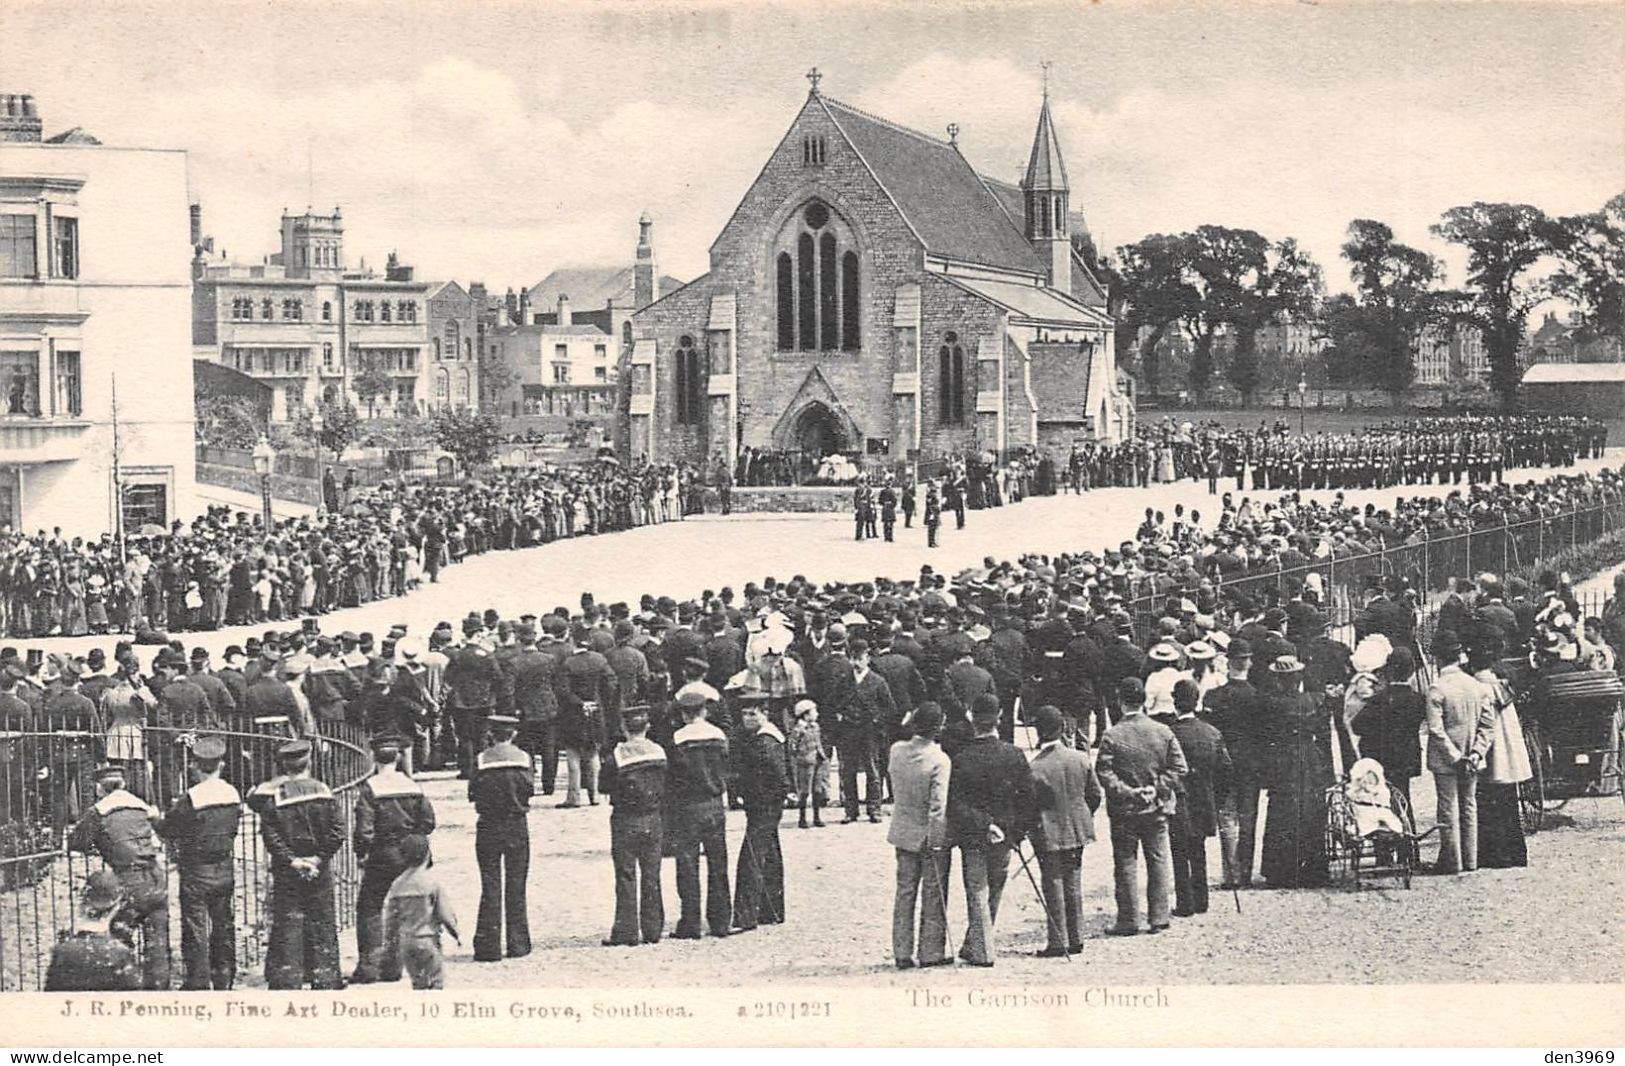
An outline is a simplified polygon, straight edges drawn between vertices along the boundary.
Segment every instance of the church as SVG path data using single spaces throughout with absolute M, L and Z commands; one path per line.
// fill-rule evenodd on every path
M 1131 386 L 1117 369 L 1104 287 L 1072 246 L 1073 214 L 1067 172 L 1045 91 L 1030 157 L 1019 186 L 978 174 L 960 151 L 957 126 L 948 125 L 946 141 L 898 125 L 824 95 L 816 68 L 808 76 L 812 88 L 791 126 L 709 250 L 709 272 L 635 312 L 624 372 L 628 452 L 657 462 L 733 460 L 742 447 L 822 455 L 844 453 L 876 465 L 1036 446 L 1064 455 L 1076 439 L 1118 440 L 1132 432 Z

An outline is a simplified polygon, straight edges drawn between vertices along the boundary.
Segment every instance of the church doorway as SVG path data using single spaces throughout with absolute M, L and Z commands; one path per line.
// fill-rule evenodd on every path
M 794 438 L 798 449 L 806 456 L 815 461 L 831 454 L 849 452 L 855 447 L 849 440 L 844 426 L 836 414 L 822 402 L 809 403 L 797 417 L 794 427 Z

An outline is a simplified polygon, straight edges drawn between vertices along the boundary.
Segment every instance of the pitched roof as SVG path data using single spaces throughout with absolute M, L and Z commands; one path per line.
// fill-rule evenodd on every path
M 1039 190 L 1064 191 L 1069 189 L 1063 158 L 1051 116 L 1046 93 L 1040 112 L 1026 174 L 1026 187 Z
M 953 276 L 944 276 L 943 280 L 983 298 L 1007 311 L 1015 318 L 1043 325 L 1096 327 L 1109 322 L 1101 311 L 1087 306 L 1080 300 L 1071 299 L 1056 290 L 1015 282 Z
M 533 309 L 556 308 L 559 294 L 568 295 L 572 308 L 602 309 L 612 298 L 619 307 L 633 308 L 635 293 L 634 266 L 603 266 L 575 265 L 556 269 L 527 291 Z M 665 293 L 682 286 L 682 281 L 663 274 L 659 279 L 660 292 Z
M 1042 264 L 987 182 L 973 170 L 954 145 L 892 123 L 822 95 L 819 102 L 896 205 L 930 253 L 950 259 L 1037 274 L 1044 272 Z

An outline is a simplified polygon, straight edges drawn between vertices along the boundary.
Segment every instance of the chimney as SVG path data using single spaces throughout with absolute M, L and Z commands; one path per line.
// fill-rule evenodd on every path
M 518 323 L 519 307 L 518 298 L 511 286 L 507 291 L 504 298 L 504 307 L 508 320 L 512 323 Z
M 641 214 L 639 221 L 639 234 L 634 275 L 634 310 L 646 307 L 660 298 L 658 277 L 652 243 L 652 219 L 646 211 Z
M 561 292 L 558 297 L 557 308 L 557 324 L 561 327 L 568 327 L 573 325 L 571 308 L 568 295 Z
M 201 245 L 203 237 L 202 220 L 202 208 L 200 203 L 189 204 L 190 234 L 190 242 L 195 248 Z
M 38 143 L 42 141 L 42 122 L 37 113 L 32 95 L 24 94 L 0 94 L 0 142 L 19 142 Z
M 518 299 L 518 322 L 522 325 L 532 324 L 531 307 L 531 302 L 528 290 L 520 291 Z

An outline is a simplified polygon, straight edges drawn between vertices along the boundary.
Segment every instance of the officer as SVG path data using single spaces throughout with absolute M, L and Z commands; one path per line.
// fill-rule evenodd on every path
M 486 717 L 495 713 L 507 713 L 509 690 L 504 676 L 493 654 L 479 638 L 482 629 L 481 620 L 471 616 L 463 621 L 464 644 L 454 652 L 445 671 L 444 684 L 447 691 L 445 705 L 451 709 L 458 745 L 459 779 L 469 779 Z
M 610 831 L 615 880 L 615 910 L 611 934 L 601 942 L 606 946 L 632 946 L 657 943 L 663 934 L 664 920 L 661 868 L 667 764 L 666 752 L 647 736 L 650 719 L 649 708 L 640 704 L 626 709 L 621 720 L 628 737 L 613 748 L 602 767 L 600 783 L 611 804 Z
M 938 534 L 942 520 L 941 513 L 942 506 L 935 481 L 927 483 L 927 487 L 923 513 L 923 523 L 926 527 L 928 547 L 936 547 Z
M 896 490 L 888 478 L 879 493 L 878 498 L 880 509 L 880 518 L 885 541 L 890 542 L 894 541 L 894 535 L 898 498 Z
M 746 832 L 740 848 L 732 924 L 736 932 L 751 931 L 760 923 L 779 924 L 785 920 L 784 871 L 778 830 L 789 785 L 786 775 L 783 733 L 766 717 L 766 696 L 758 696 L 742 705 L 740 731 L 742 748 L 734 793 L 742 800 L 746 813 Z
M 99 854 L 116 875 L 126 900 L 113 919 L 117 925 L 132 928 L 138 925 L 144 933 L 143 988 L 147 990 L 167 990 L 169 986 L 169 932 L 167 879 L 158 862 L 155 828 L 159 813 L 126 789 L 123 768 L 115 764 L 105 764 L 96 771 L 99 798 L 70 833 L 69 850 Z
M 364 868 L 356 902 L 357 965 L 351 979 L 352 983 L 395 982 L 400 979 L 400 956 L 386 954 L 383 932 L 383 905 L 390 886 L 409 866 L 400 851 L 401 842 L 409 835 L 430 836 L 436 825 L 434 808 L 417 782 L 400 768 L 400 756 L 408 741 L 399 736 L 380 736 L 372 739 L 375 767 L 372 775 L 364 780 L 357 791 L 352 841 L 355 855 Z
M 192 762 L 200 778 L 178 798 L 157 828 L 171 847 L 179 870 L 182 948 L 185 972 L 182 990 L 231 990 L 236 972 L 236 933 L 234 915 L 234 847 L 242 815 L 242 804 L 238 790 L 220 776 L 228 745 L 218 736 L 200 737 L 192 747 Z
M 905 480 L 901 493 L 901 507 L 904 519 L 904 529 L 911 528 L 916 510 L 916 490 L 912 480 Z
M 332 860 L 344 843 L 344 826 L 330 787 L 310 775 L 311 742 L 301 739 L 286 742 L 276 750 L 279 774 L 257 788 L 248 803 L 260 815 L 262 835 L 270 860 L 272 883 L 272 916 L 266 972 L 267 986 L 273 990 L 296 990 L 308 983 L 313 990 L 341 988 Z
M 74 931 L 62 935 L 53 949 L 44 987 L 47 992 L 131 991 L 140 988 L 141 984 L 132 948 L 109 931 L 112 919 L 125 900 L 119 878 L 112 871 L 102 870 L 89 876 L 81 896 Z
M 728 741 L 722 730 L 705 719 L 708 701 L 699 691 L 681 692 L 676 702 L 684 724 L 672 735 L 669 788 L 671 794 L 673 845 L 677 868 L 677 884 L 681 907 L 680 919 L 672 935 L 674 939 L 697 939 L 701 937 L 700 853 L 704 851 L 707 868 L 705 919 L 713 937 L 727 937 L 730 930 L 731 909 L 724 800 L 728 768 Z
M 531 952 L 526 896 L 529 854 L 528 809 L 534 789 L 532 764 L 529 756 L 512 742 L 519 721 L 510 715 L 491 715 L 488 720 L 491 745 L 476 755 L 468 794 L 477 814 L 475 849 L 481 880 L 481 895 L 473 944 L 474 960 L 485 962 L 501 961 L 505 948 L 507 957 L 523 957 Z

